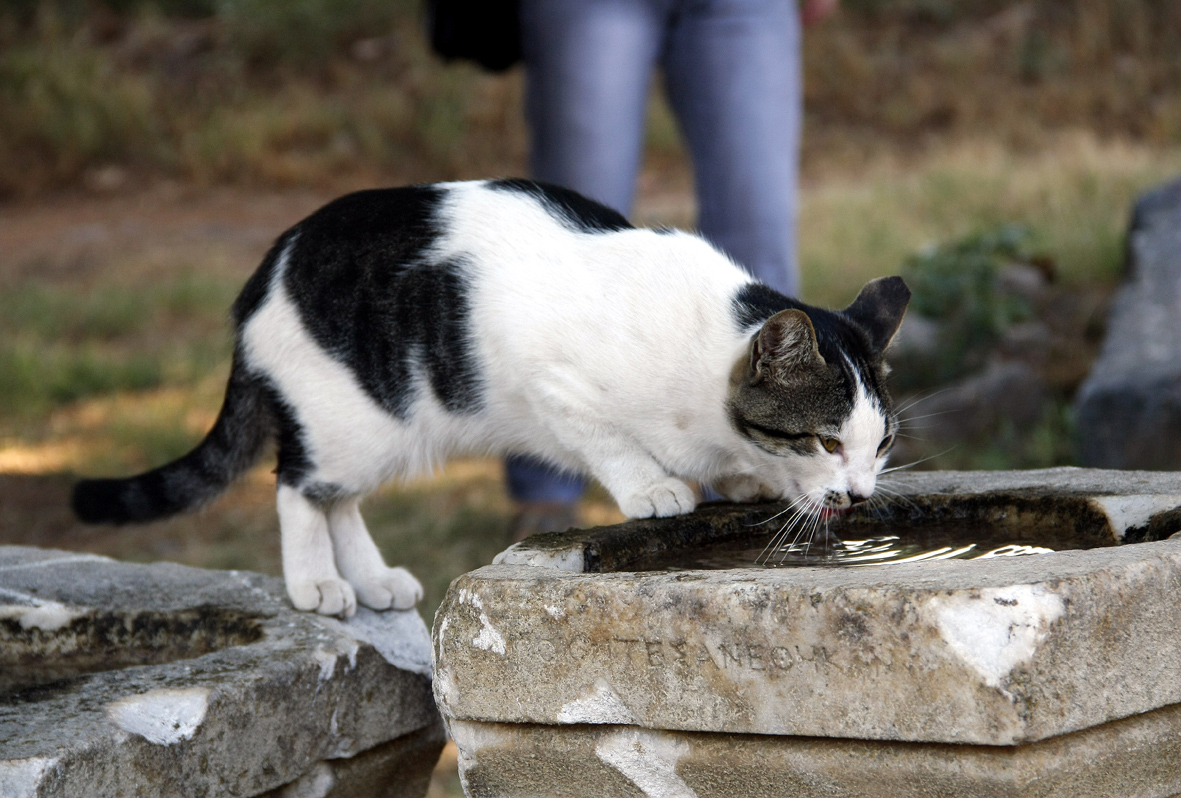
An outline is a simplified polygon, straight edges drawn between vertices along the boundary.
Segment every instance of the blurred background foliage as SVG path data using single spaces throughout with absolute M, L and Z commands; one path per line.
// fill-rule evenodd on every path
M 374 171 L 407 180 L 523 172 L 525 134 L 519 112 L 521 74 L 492 77 L 465 66 L 443 67 L 431 56 L 424 41 L 422 5 L 408 0 L 9 0 L 0 9 L 0 152 L 0 196 L 28 195 L 77 183 L 90 170 L 114 163 L 135 176 L 167 176 L 203 184 L 332 185 Z M 846 0 L 837 23 L 818 26 L 806 36 L 806 154 L 856 163 L 885 141 L 914 151 L 946 136 L 986 130 L 991 138 L 1018 149 L 1037 148 L 1056 130 L 1083 125 L 1099 134 L 1167 145 L 1181 140 L 1181 4 L 1168 0 Z M 667 110 L 656 107 L 648 135 L 653 156 L 680 156 L 680 141 Z

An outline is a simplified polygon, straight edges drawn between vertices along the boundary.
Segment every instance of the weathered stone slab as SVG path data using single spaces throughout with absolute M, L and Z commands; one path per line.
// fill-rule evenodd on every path
M 321 761 L 294 782 L 263 794 L 260 798 L 420 798 L 427 794 L 440 751 L 447 738 L 441 722 L 384 743 L 350 758 L 341 758 Z
M 1077 396 L 1080 458 L 1087 465 L 1114 468 L 1181 468 L 1181 180 L 1147 193 L 1138 201 L 1128 235 L 1128 274 L 1111 310 L 1108 333 L 1099 358 Z
M 527 566 L 489 566 L 460 578 L 440 611 L 436 639 L 436 696 L 445 714 L 456 718 L 527 723 L 622 723 L 648 728 L 1009 745 L 1058 735 L 1181 701 L 1181 606 L 1174 600 L 1181 588 L 1181 540 L 1106 549 L 991 560 L 927 562 L 876 569 L 795 568 L 749 571 L 576 575 Z
M 1111 798 L 1115 796 L 1167 798 L 1181 791 L 1181 707 L 1174 706 L 1039 743 L 1010 747 L 884 742 L 657 731 L 615 725 L 554 727 L 522 724 L 491 724 L 452 720 L 450 726 L 462 753 L 459 766 L 468 795 L 481 798 L 575 797 L 628 798 L 663 796 L 670 798 L 811 798 L 912 798 L 916 796 L 954 796 L 958 798 Z
M 782 507 L 713 506 L 688 518 L 630 523 L 611 528 L 537 537 L 509 549 L 496 564 L 457 579 L 435 620 L 436 697 L 445 715 L 458 720 L 544 724 L 624 724 L 652 729 L 998 745 L 1039 741 L 1181 702 L 1181 603 L 1181 540 L 1118 546 L 1120 538 L 1164 537 L 1181 528 L 1181 475 L 1056 469 L 1042 472 L 916 474 L 894 482 L 903 497 L 895 511 L 969 520 L 975 517 L 1023 528 L 1032 523 L 1055 525 L 1105 548 L 1064 551 L 1030 557 L 895 564 L 885 568 L 801 568 L 663 572 L 626 570 L 637 562 L 651 568 L 671 547 L 700 545 L 738 534 L 751 535 L 755 519 L 769 517 Z
M 430 691 L 429 640 L 422 620 L 415 612 L 359 613 L 347 623 L 292 610 L 280 580 L 252 573 L 206 571 L 173 564 L 135 565 L 100 557 L 22 547 L 0 547 L 0 790 L 2 796 L 186 796 L 257 795 L 302 777 L 324 760 L 345 760 L 401 737 L 407 751 L 424 738 L 436 756 L 443 742 Z M 407 759 L 430 772 L 430 754 Z

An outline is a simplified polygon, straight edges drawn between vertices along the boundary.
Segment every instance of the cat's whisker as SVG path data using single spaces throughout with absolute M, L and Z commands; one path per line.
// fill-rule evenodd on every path
M 914 422 L 924 419 L 965 412 L 957 408 L 930 413 L 918 416 L 910 416 L 904 419 L 899 418 L 899 428 L 906 428 Z
M 924 513 L 922 508 L 907 496 L 891 489 L 885 485 L 879 483 L 877 489 L 887 495 L 893 497 L 895 501 L 904 502 L 920 514 Z
M 794 514 L 784 523 L 764 548 L 760 555 L 755 559 L 756 564 L 763 560 L 765 555 L 769 556 L 768 552 L 773 553 L 781 541 L 789 534 L 791 529 L 806 510 L 806 506 L 797 508 Z M 778 515 L 781 515 L 795 507 L 808 498 L 806 494 L 802 494 L 793 502 L 791 506 Z
M 807 502 L 800 507 L 784 525 L 777 536 L 776 544 L 770 549 L 773 552 L 782 546 L 783 543 L 792 532 L 798 528 L 802 529 L 805 523 L 810 510 L 810 505 Z
M 883 469 L 879 473 L 879 475 L 886 474 L 910 468 L 927 461 L 937 458 L 954 450 L 957 446 L 952 446 L 942 451 L 909 463 L 899 466 Z
M 806 498 L 806 494 L 803 494 L 782 510 L 764 521 L 760 521 L 752 524 L 747 524 L 748 527 L 759 526 L 770 522 L 789 512 L 794 508 L 802 501 Z
M 758 558 L 756 558 L 756 562 L 769 550 L 773 549 L 784 535 L 786 530 L 792 527 L 802 511 L 798 508 L 793 515 L 781 526 L 771 538 Z
M 946 387 L 932 391 L 924 395 L 920 394 L 912 398 L 903 405 L 895 410 L 895 414 L 900 417 L 905 411 L 948 391 L 952 387 Z
M 808 501 L 792 519 L 791 527 L 795 527 L 798 523 L 798 529 L 790 544 L 783 548 L 778 561 L 782 564 L 790 553 L 798 544 L 800 538 L 807 526 L 808 519 L 813 510 L 811 500 Z M 790 533 L 790 529 L 785 525 L 785 529 Z M 783 539 L 786 539 L 786 532 Z
M 804 550 L 803 557 L 806 561 L 810 553 L 810 549 L 815 536 L 815 532 L 820 520 L 823 504 L 817 501 L 811 508 L 809 517 L 800 532 L 801 536 L 806 531 L 804 538 Z M 797 543 L 793 541 L 793 549 Z M 797 542 L 800 536 L 797 534 Z

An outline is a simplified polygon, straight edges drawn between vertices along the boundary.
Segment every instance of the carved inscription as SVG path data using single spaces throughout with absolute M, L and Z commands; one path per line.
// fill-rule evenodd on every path
M 648 639 L 615 637 L 610 640 L 608 656 L 613 664 L 631 669 L 674 669 L 679 672 L 707 669 L 725 671 L 784 672 L 803 662 L 815 662 L 827 660 L 827 653 L 823 648 L 813 647 L 806 650 L 797 645 L 789 646 L 736 642 L 709 643 L 697 641 Z

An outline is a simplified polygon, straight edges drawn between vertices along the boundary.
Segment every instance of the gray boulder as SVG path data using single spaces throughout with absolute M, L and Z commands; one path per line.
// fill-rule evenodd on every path
M 1128 469 L 1175 469 L 1181 467 L 1181 179 L 1143 195 L 1136 204 L 1128 236 L 1128 274 L 1111 310 L 1107 336 L 1098 359 L 1076 399 L 1081 464 L 1089 466 Z

